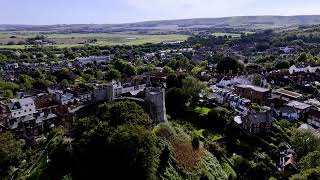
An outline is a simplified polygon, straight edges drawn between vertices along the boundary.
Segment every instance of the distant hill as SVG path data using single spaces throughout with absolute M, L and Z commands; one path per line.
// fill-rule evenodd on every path
M 103 32 L 107 33 L 118 32 L 132 32 L 147 33 L 151 31 L 154 32 L 164 32 L 177 31 L 200 28 L 245 28 L 250 29 L 279 28 L 295 26 L 306 25 L 311 25 L 320 24 L 320 15 L 303 15 L 299 16 L 244 16 L 234 17 L 212 18 L 189 19 L 177 20 L 152 21 L 124 24 L 85 24 L 63 25 L 0 25 L 0 31 L 34 31 L 39 32 L 72 33 L 86 33 Z

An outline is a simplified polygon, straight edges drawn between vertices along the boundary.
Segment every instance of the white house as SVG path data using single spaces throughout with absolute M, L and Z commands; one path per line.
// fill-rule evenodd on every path
M 90 63 L 94 64 L 109 63 L 111 60 L 111 56 L 91 56 L 87 57 L 81 57 L 76 59 L 76 61 L 80 63 L 81 65 L 85 65 Z
M 294 48 L 286 47 L 280 47 L 280 50 L 284 52 L 285 54 L 289 54 L 293 52 L 295 49 Z
M 320 66 L 315 66 L 313 67 L 309 65 L 310 66 L 298 66 L 294 65 L 289 68 L 289 72 L 290 74 L 302 72 L 309 73 L 316 73 L 317 70 L 320 70 Z
M 20 118 L 26 116 L 31 116 L 36 113 L 36 109 L 35 104 L 33 99 L 29 97 L 30 98 L 15 99 L 11 99 L 8 105 L 11 113 L 11 117 L 14 118 Z
M 80 99 L 76 97 L 72 94 L 68 92 L 64 92 L 63 90 L 49 89 L 48 88 L 48 92 L 52 95 L 53 95 L 53 99 L 58 103 L 62 105 L 66 105 L 71 103 L 71 104 L 75 102 L 79 102 L 80 100 Z
M 253 76 L 236 76 L 232 78 L 226 77 L 225 77 L 218 83 L 217 84 L 218 87 L 223 87 L 232 86 L 238 84 L 252 85 L 253 80 Z

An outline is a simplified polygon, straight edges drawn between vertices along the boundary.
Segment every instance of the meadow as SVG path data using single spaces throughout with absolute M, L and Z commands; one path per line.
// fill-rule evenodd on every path
M 148 43 L 158 43 L 167 42 L 184 41 L 189 37 L 185 35 L 172 34 L 168 35 L 148 35 L 126 34 L 117 34 L 95 33 L 91 34 L 51 34 L 45 35 L 49 40 L 56 43 L 56 44 L 48 46 L 53 46 L 61 48 L 69 47 L 80 46 L 84 44 L 88 44 L 102 46 L 127 45 L 140 45 Z M 24 41 L 28 38 L 36 37 L 36 34 L 16 33 L 0 33 L 0 44 L 1 42 L 0 48 L 10 48 L 15 49 L 32 47 L 25 45 L 7 45 L 7 43 L 11 41 L 14 42 Z M 96 42 L 94 43 L 90 42 L 94 39 Z

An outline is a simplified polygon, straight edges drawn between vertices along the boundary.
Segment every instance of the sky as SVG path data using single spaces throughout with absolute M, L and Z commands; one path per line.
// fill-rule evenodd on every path
M 320 0 L 0 0 L 0 24 L 21 24 L 40 25 L 63 24 L 87 24 L 91 23 L 100 24 L 111 24 L 158 20 L 186 19 L 191 18 L 209 18 L 235 16 L 260 15 L 320 15 Z

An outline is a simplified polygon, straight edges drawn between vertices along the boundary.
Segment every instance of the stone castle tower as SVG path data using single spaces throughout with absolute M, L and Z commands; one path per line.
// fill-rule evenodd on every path
M 165 101 L 165 90 L 159 87 L 147 87 L 145 91 L 145 97 L 146 107 L 150 114 L 152 119 L 156 122 L 159 123 L 163 122 L 167 122 L 166 112 Z

